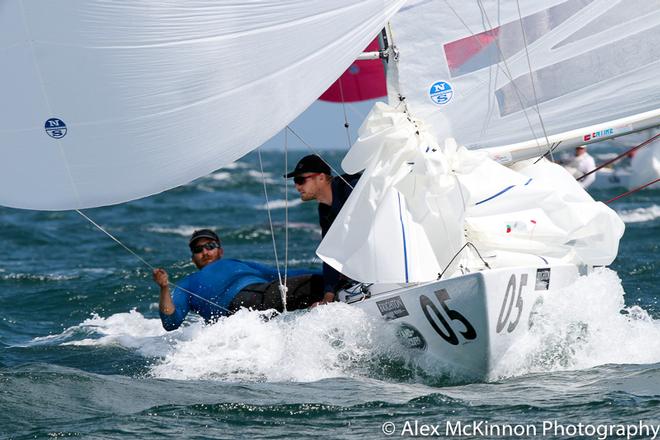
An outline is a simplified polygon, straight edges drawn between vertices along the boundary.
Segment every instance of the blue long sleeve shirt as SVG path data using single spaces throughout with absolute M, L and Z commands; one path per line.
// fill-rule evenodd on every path
M 175 309 L 174 313 L 167 315 L 160 311 L 160 316 L 163 327 L 168 331 L 177 329 L 190 311 L 197 313 L 208 322 L 229 314 L 227 309 L 235 296 L 243 289 L 249 285 L 253 284 L 270 282 L 278 279 L 278 271 L 274 268 L 253 262 L 230 259 L 222 259 L 209 264 L 199 271 L 189 275 L 177 282 L 178 287 L 171 294 Z M 292 276 L 309 274 L 313 272 L 302 270 L 289 270 L 288 274 Z M 196 296 L 189 294 L 193 292 Z

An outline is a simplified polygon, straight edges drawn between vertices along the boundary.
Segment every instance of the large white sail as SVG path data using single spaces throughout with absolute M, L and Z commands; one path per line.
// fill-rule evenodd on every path
M 360 131 L 360 137 L 342 165 L 349 173 L 365 168 L 364 176 L 316 252 L 325 261 L 354 279 L 366 282 L 403 282 L 435 280 L 440 272 L 452 273 L 451 266 L 465 242 L 491 256 L 511 255 L 510 264 L 556 259 L 578 265 L 607 265 L 615 259 L 625 226 L 612 209 L 595 201 L 560 167 L 546 162 L 517 164 L 515 171 L 493 161 L 484 154 L 463 148 L 504 145 L 540 138 L 660 109 L 660 11 L 657 2 L 600 0 L 506 1 L 481 1 L 477 2 L 417 0 L 404 6 L 392 21 L 393 38 L 398 51 L 398 62 L 391 62 L 388 74 L 390 107 L 376 106 Z M 591 138 L 613 134 L 606 128 L 604 133 L 588 133 Z M 542 155 L 547 148 L 540 140 L 537 151 Z M 409 256 L 419 257 L 423 264 L 418 265 Z
M 63 0 L 59 1 L 5 0 L 0 3 L 0 122 L 0 204 L 13 207 L 55 210 L 109 205 L 149 195 L 190 181 L 235 160 L 260 145 L 302 112 L 343 72 L 401 5 L 404 0 L 306 0 L 225 2 L 213 0 L 176 1 L 132 0 Z
M 400 52 L 399 89 L 415 116 L 426 121 L 439 139 L 452 135 L 460 145 L 471 147 L 507 145 L 561 133 L 658 109 L 660 102 L 660 2 L 644 0 L 533 0 L 503 1 L 487 0 L 472 2 L 454 0 L 440 1 L 416 0 L 406 5 L 392 20 L 394 40 Z M 615 128 L 604 127 L 596 133 L 583 133 L 589 138 L 612 135 Z

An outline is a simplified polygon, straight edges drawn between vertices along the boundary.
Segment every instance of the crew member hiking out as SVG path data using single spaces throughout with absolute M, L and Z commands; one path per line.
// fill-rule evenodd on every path
M 243 307 L 258 310 L 274 309 L 280 312 L 284 310 L 279 285 L 278 273 L 276 269 L 254 262 L 222 258 L 224 253 L 220 239 L 216 233 L 208 229 L 194 231 L 189 242 L 193 262 L 199 270 L 177 282 L 177 287 L 170 292 L 168 273 L 161 268 L 153 270 L 153 279 L 160 288 L 159 308 L 162 325 L 168 331 L 178 328 L 190 310 L 203 317 L 207 323 L 212 322 L 223 316 L 231 315 Z M 323 280 L 321 275 L 303 270 L 289 270 L 287 282 L 286 309 L 291 310 L 306 308 L 323 298 Z

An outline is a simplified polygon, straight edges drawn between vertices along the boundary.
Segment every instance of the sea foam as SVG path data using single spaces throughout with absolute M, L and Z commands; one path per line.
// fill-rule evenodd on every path
M 646 222 L 654 220 L 660 216 L 660 206 L 656 205 L 652 205 L 648 207 L 642 207 L 630 210 L 623 210 L 618 213 L 622 220 L 626 223 L 631 223 Z
M 95 315 L 59 334 L 33 339 L 32 345 L 123 346 L 151 359 L 149 374 L 156 378 L 183 380 L 261 381 L 272 382 L 290 381 L 307 382 L 336 377 L 368 377 L 391 379 L 388 368 L 395 367 L 397 380 L 426 381 L 441 377 L 460 377 L 460 371 L 453 371 L 429 353 L 405 348 L 396 338 L 396 322 L 386 322 L 350 305 L 336 304 L 283 314 L 269 319 L 266 313 L 243 310 L 207 326 L 198 316 L 191 314 L 181 328 L 167 333 L 157 318 L 147 318 L 135 310 L 104 317 Z M 531 373 L 586 369 L 605 364 L 646 364 L 660 362 L 660 321 L 654 320 L 639 306 L 625 307 L 623 287 L 616 273 L 608 269 L 600 269 L 563 289 L 553 291 L 536 311 L 532 327 L 506 354 L 492 375 L 492 380 Z
M 609 364 L 644 364 L 660 362 L 660 321 L 652 319 L 650 315 L 639 306 L 624 306 L 624 289 L 616 272 L 604 268 L 598 269 L 588 276 L 581 277 L 573 284 L 546 297 L 533 321 L 530 331 L 508 352 L 500 366 L 494 373 L 494 378 L 513 376 L 534 372 L 587 369 L 595 366 Z

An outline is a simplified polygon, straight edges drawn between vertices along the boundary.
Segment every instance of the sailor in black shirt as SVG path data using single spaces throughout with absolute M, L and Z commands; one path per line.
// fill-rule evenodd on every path
M 361 174 L 351 175 L 344 175 L 337 177 L 332 177 L 331 168 L 317 155 L 309 155 L 304 157 L 299 161 L 294 170 L 286 175 L 287 179 L 293 177 L 295 185 L 303 201 L 317 200 L 319 204 L 318 210 L 322 236 L 324 237 L 357 183 Z M 336 293 L 347 280 L 347 278 L 327 264 L 323 262 L 324 294 L 323 300 L 314 305 L 329 303 L 335 300 Z

